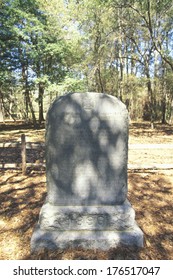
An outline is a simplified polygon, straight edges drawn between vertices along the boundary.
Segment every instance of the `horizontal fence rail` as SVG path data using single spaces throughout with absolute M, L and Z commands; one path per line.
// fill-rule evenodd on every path
M 45 149 L 45 143 L 43 142 L 36 143 L 32 142 L 26 142 L 25 139 L 24 135 L 21 136 L 21 141 L 17 142 L 1 142 L 0 145 L 0 149 L 7 148 L 16 148 L 21 150 L 21 163 L 0 163 L 0 169 L 22 169 L 22 172 L 25 173 L 27 167 L 37 167 L 37 168 L 41 167 L 45 168 L 45 163 L 28 163 L 26 159 L 26 150 L 29 149 L 36 150 L 42 148 L 40 149 Z M 147 170 L 164 170 L 173 169 L 173 164 L 158 164 L 152 163 L 154 164 L 128 164 L 128 170 L 142 170 L 140 169 Z M 134 150 L 154 150 L 158 149 L 158 150 L 162 149 L 169 150 L 173 149 L 173 144 L 172 144 L 166 143 L 168 144 L 129 144 L 129 151 Z
M 20 148 L 21 146 L 21 142 L 8 142 L 4 143 L 0 143 L 0 148 Z M 26 142 L 26 149 L 37 149 L 41 147 L 41 148 L 45 148 L 45 143 L 40 143 Z
M 173 144 L 129 144 L 129 150 L 136 150 L 153 149 L 173 149 Z M 1 141 L 0 146 L 0 148 L 19 148 L 21 147 L 21 142 L 6 142 L 2 143 Z M 45 148 L 45 143 L 43 142 L 38 143 L 32 142 L 26 142 L 26 149 L 38 149 L 40 147 Z
M 168 170 L 173 169 L 173 164 L 150 164 L 146 165 L 140 164 L 128 164 L 128 170 Z M 21 169 L 22 167 L 22 163 L 0 163 L 0 169 Z M 26 163 L 27 167 L 40 167 L 44 168 L 46 167 L 45 163 Z

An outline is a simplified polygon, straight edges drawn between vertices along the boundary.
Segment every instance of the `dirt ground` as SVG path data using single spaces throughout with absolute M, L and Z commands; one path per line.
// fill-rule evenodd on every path
M 40 209 L 44 202 L 46 194 L 46 183 L 45 170 L 29 168 L 27 175 L 22 175 L 21 170 L 0 170 L 0 260 L 11 259 L 15 260 L 22 259 L 90 259 L 96 260 L 107 259 L 111 260 L 116 259 L 162 260 L 173 260 L 173 177 L 173 169 L 167 170 L 129 170 L 128 175 L 128 198 L 136 212 L 136 221 L 144 233 L 145 238 L 144 243 L 144 248 L 140 249 L 132 248 L 124 248 L 110 249 L 109 251 L 73 249 L 59 250 L 53 252 L 45 250 L 32 254 L 30 252 L 30 241 L 33 229 L 37 222 Z M 154 162 L 161 163 L 173 163 L 173 149 L 168 147 L 173 144 L 173 127 L 167 125 L 163 126 L 159 124 L 156 125 L 154 130 L 151 130 L 148 123 L 131 123 L 129 133 L 129 144 L 169 144 L 166 148 L 150 150 L 151 149 L 129 151 L 129 162 L 150 164 Z M 20 134 L 25 133 L 28 142 L 44 142 L 44 129 L 36 130 L 22 126 L 12 126 L 2 126 L 0 134 L 0 143 L 5 142 L 20 141 Z M 20 160 L 20 151 L 16 151 L 10 152 L 0 149 L 0 161 L 13 161 Z M 43 162 L 44 160 L 44 154 L 41 150 L 33 153 L 30 159 L 33 162 L 37 162 L 41 152 Z

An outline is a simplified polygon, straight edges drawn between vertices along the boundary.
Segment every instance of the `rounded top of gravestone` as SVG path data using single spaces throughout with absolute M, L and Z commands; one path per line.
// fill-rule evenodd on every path
M 86 92 L 82 93 L 70 93 L 62 96 L 55 99 L 50 108 L 48 112 L 50 115 L 55 109 L 55 114 L 57 110 L 58 107 L 58 113 L 60 113 L 65 110 L 70 113 L 77 112 L 81 112 L 81 108 L 86 111 L 97 111 L 108 112 L 109 110 L 110 114 L 112 111 L 115 112 L 115 107 L 120 109 L 120 110 L 128 113 L 125 104 L 121 102 L 118 98 L 104 93 L 90 92 Z

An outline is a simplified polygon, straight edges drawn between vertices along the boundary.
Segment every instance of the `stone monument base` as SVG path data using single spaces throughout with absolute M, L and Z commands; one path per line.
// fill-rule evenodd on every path
M 116 247 L 120 245 L 140 247 L 143 247 L 143 233 L 136 223 L 135 220 L 135 212 L 127 199 L 122 205 L 110 206 L 103 205 L 99 206 L 56 206 L 46 203 L 43 206 L 40 213 L 39 221 L 33 233 L 31 240 L 31 251 L 36 251 L 42 248 L 55 249 L 61 249 L 79 247 L 87 249 L 98 249 L 105 250 Z

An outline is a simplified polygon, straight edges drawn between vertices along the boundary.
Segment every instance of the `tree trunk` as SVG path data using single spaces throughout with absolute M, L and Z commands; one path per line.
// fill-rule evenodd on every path
M 166 80 L 164 79 L 164 75 L 163 77 L 162 88 L 162 98 L 161 102 L 162 114 L 162 124 L 166 124 L 166 113 L 167 106 L 166 102 L 167 98 Z M 164 74 L 165 76 L 165 72 L 164 70 Z
M 100 63 L 99 61 L 99 65 L 97 69 L 98 76 L 99 86 L 99 92 L 102 92 L 103 94 L 104 90 L 104 89 L 102 81 L 101 72 L 100 67 Z
M 25 106 L 26 110 L 26 120 L 28 120 L 29 116 L 29 109 L 30 109 L 32 117 L 32 119 L 34 127 L 38 126 L 37 125 L 37 123 L 33 107 L 28 86 L 28 74 L 27 65 L 26 67 L 23 63 L 22 68 L 22 74 L 24 89 Z
M 169 124 L 171 124 L 172 126 L 173 122 L 173 99 L 171 103 L 170 113 Z
M 28 99 L 28 93 L 25 87 L 24 91 L 25 89 L 24 93 L 25 105 L 25 117 L 27 121 L 29 117 L 29 112 Z
M 161 87 L 161 102 L 162 118 L 162 124 L 166 124 L 166 111 L 167 103 L 166 105 L 167 95 L 167 88 L 165 76 L 166 76 L 166 70 L 165 63 L 166 62 L 162 61 L 162 72 Z
M 25 111 L 25 116 L 26 120 L 28 120 L 29 114 L 28 98 L 28 82 L 27 75 L 26 70 L 27 72 L 27 67 L 23 62 L 22 67 L 22 77 L 23 81 L 24 95 Z
M 121 53 L 120 55 L 120 67 L 119 76 L 118 91 L 118 97 L 122 102 L 123 98 L 123 62 L 121 57 Z
M 4 115 L 8 114 L 8 116 L 11 116 L 9 117 L 15 121 L 15 119 L 11 113 L 10 108 L 6 107 L 5 104 L 3 97 L 2 91 L 0 94 L 0 111 L 2 115 L 1 119 L 2 117 L 4 120 Z
M 154 99 L 153 92 L 152 88 L 151 81 L 149 73 L 149 69 L 146 69 L 147 83 L 148 94 L 150 102 L 150 117 L 151 127 L 153 130 L 154 126 L 155 115 L 154 104 Z
M 44 91 L 44 87 L 42 83 L 39 83 L 39 94 L 38 98 L 39 112 L 39 124 L 40 124 L 44 121 L 43 108 L 43 99 Z
M 3 106 L 2 98 L 2 94 L 0 91 L 0 122 L 3 122 L 4 124 L 4 119 Z
M 30 93 L 28 89 L 27 92 L 27 98 L 29 107 L 31 112 L 33 124 L 35 129 L 37 126 L 37 121 L 35 116 L 35 112 L 34 111 L 32 102 L 30 97 Z
M 166 124 L 166 99 L 164 98 L 163 97 L 161 106 L 162 108 L 162 124 Z
M 123 50 L 123 35 L 122 26 L 122 22 L 121 18 L 122 10 L 118 9 L 119 23 L 119 31 L 120 35 L 119 40 L 119 60 L 120 64 L 119 79 L 118 93 L 118 97 L 122 102 L 123 96 L 123 81 L 124 77 L 123 73 L 124 69 L 124 65 Z

